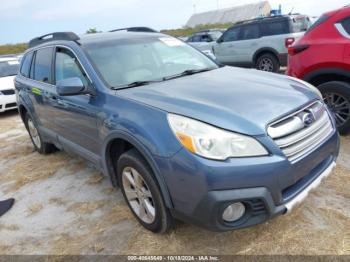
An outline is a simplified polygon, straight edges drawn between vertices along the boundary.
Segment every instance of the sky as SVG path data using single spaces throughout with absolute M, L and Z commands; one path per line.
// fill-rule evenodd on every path
M 257 0 L 96 0 L 0 0 L 0 44 L 28 42 L 32 38 L 48 33 L 58 31 L 72 31 L 79 34 L 83 33 L 90 28 L 97 28 L 98 30 L 105 31 L 123 27 L 138 26 L 146 26 L 151 27 L 157 30 L 179 28 L 185 25 L 187 21 L 194 12 L 201 12 L 240 5 L 248 3 L 260 2 Z M 278 4 L 282 4 L 282 9 L 285 14 L 291 11 L 306 14 L 313 16 L 318 16 L 327 11 L 336 9 L 350 3 L 350 0 L 269 0 L 270 3 L 273 8 L 278 8 Z

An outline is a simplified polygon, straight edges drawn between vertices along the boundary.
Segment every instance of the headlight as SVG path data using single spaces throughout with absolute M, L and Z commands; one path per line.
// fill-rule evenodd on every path
M 322 99 L 323 99 L 321 92 L 316 87 L 309 83 L 305 81 L 301 80 L 300 79 L 288 76 L 288 78 L 294 81 L 298 82 L 303 85 L 305 86 L 315 93 Z
M 251 137 L 223 130 L 196 120 L 181 116 L 172 114 L 168 114 L 168 121 L 171 128 L 177 138 L 184 147 L 191 152 L 206 158 L 218 160 L 225 160 L 231 157 L 248 157 L 269 155 L 266 150 L 258 141 Z

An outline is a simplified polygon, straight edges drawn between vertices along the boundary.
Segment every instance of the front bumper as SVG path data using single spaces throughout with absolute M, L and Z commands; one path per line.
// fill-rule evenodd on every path
M 178 152 L 168 163 L 163 163 L 162 168 L 174 206 L 172 210 L 173 216 L 181 220 L 207 228 L 214 231 L 226 231 L 250 226 L 262 223 L 278 215 L 284 214 L 291 210 L 308 195 L 308 193 L 320 183 L 322 179 L 329 175 L 333 167 L 339 152 L 339 135 L 335 130 L 332 135 L 311 153 L 298 162 L 293 164 L 288 161 L 278 148 L 273 149 L 273 140 L 268 148 L 273 150 L 271 156 L 248 159 L 231 159 L 224 162 L 207 160 L 193 155 L 185 150 Z M 243 218 L 233 223 L 227 223 L 222 220 L 222 213 L 227 206 L 236 202 L 243 202 L 247 211 Z M 270 142 L 268 138 L 259 138 L 264 145 Z
M 294 198 L 288 202 L 280 205 L 275 205 L 269 189 L 263 187 L 244 189 L 239 189 L 209 192 L 196 209 L 192 216 L 187 216 L 181 212 L 173 211 L 173 216 L 181 220 L 204 227 L 213 231 L 225 231 L 243 228 L 259 224 L 277 216 L 289 213 L 299 204 L 305 199 L 312 190 L 319 186 L 323 179 L 329 176 L 336 165 L 333 160 L 321 173 L 316 179 L 306 186 L 304 190 Z M 223 220 L 221 216 L 227 206 L 236 202 L 240 202 L 244 204 L 246 208 L 246 212 L 244 216 L 236 222 L 230 223 Z
M 0 113 L 9 110 L 16 109 L 17 107 L 16 99 L 16 95 L 15 94 L 13 95 L 0 95 Z

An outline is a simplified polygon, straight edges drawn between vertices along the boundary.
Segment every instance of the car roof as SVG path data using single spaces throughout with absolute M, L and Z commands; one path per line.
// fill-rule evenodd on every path
M 253 19 L 240 21 L 234 24 L 231 28 L 238 26 L 246 25 L 250 24 L 263 23 L 273 21 L 282 21 L 288 19 L 288 20 L 291 19 L 299 17 L 308 17 L 307 15 L 297 14 L 291 14 L 289 15 L 280 15 L 264 17 L 260 17 Z
M 150 38 L 161 37 L 172 37 L 161 33 L 153 32 L 137 32 L 121 30 L 122 31 L 118 31 L 89 34 L 77 35 L 71 32 L 61 32 L 53 33 L 42 36 L 32 39 L 29 43 L 29 47 L 25 53 L 35 50 L 42 47 L 55 45 L 66 44 L 70 42 L 75 42 L 81 45 L 85 45 L 102 42 L 113 40 L 138 39 Z M 52 36 L 48 39 L 47 36 Z
M 90 44 L 94 43 L 107 41 L 112 40 L 133 39 L 151 38 L 158 37 L 171 37 L 169 36 L 161 33 L 143 32 L 136 32 L 121 31 L 117 31 L 113 32 L 99 33 L 93 34 L 89 34 L 81 35 L 79 40 L 77 42 L 83 45 L 86 44 Z

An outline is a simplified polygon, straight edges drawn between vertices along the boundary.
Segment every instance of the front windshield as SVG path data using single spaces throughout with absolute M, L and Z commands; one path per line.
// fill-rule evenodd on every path
M 15 60 L 14 61 L 0 62 L 0 77 L 3 77 L 12 76 L 17 74 L 19 69 L 19 62 Z
M 112 40 L 87 44 L 83 45 L 84 48 L 91 60 L 110 87 L 116 88 L 141 81 L 160 81 L 166 78 L 183 72 L 187 70 L 193 70 L 216 69 L 218 66 L 214 62 L 198 51 L 179 40 L 175 38 L 164 36 L 158 37 L 148 37 L 144 38 Z

